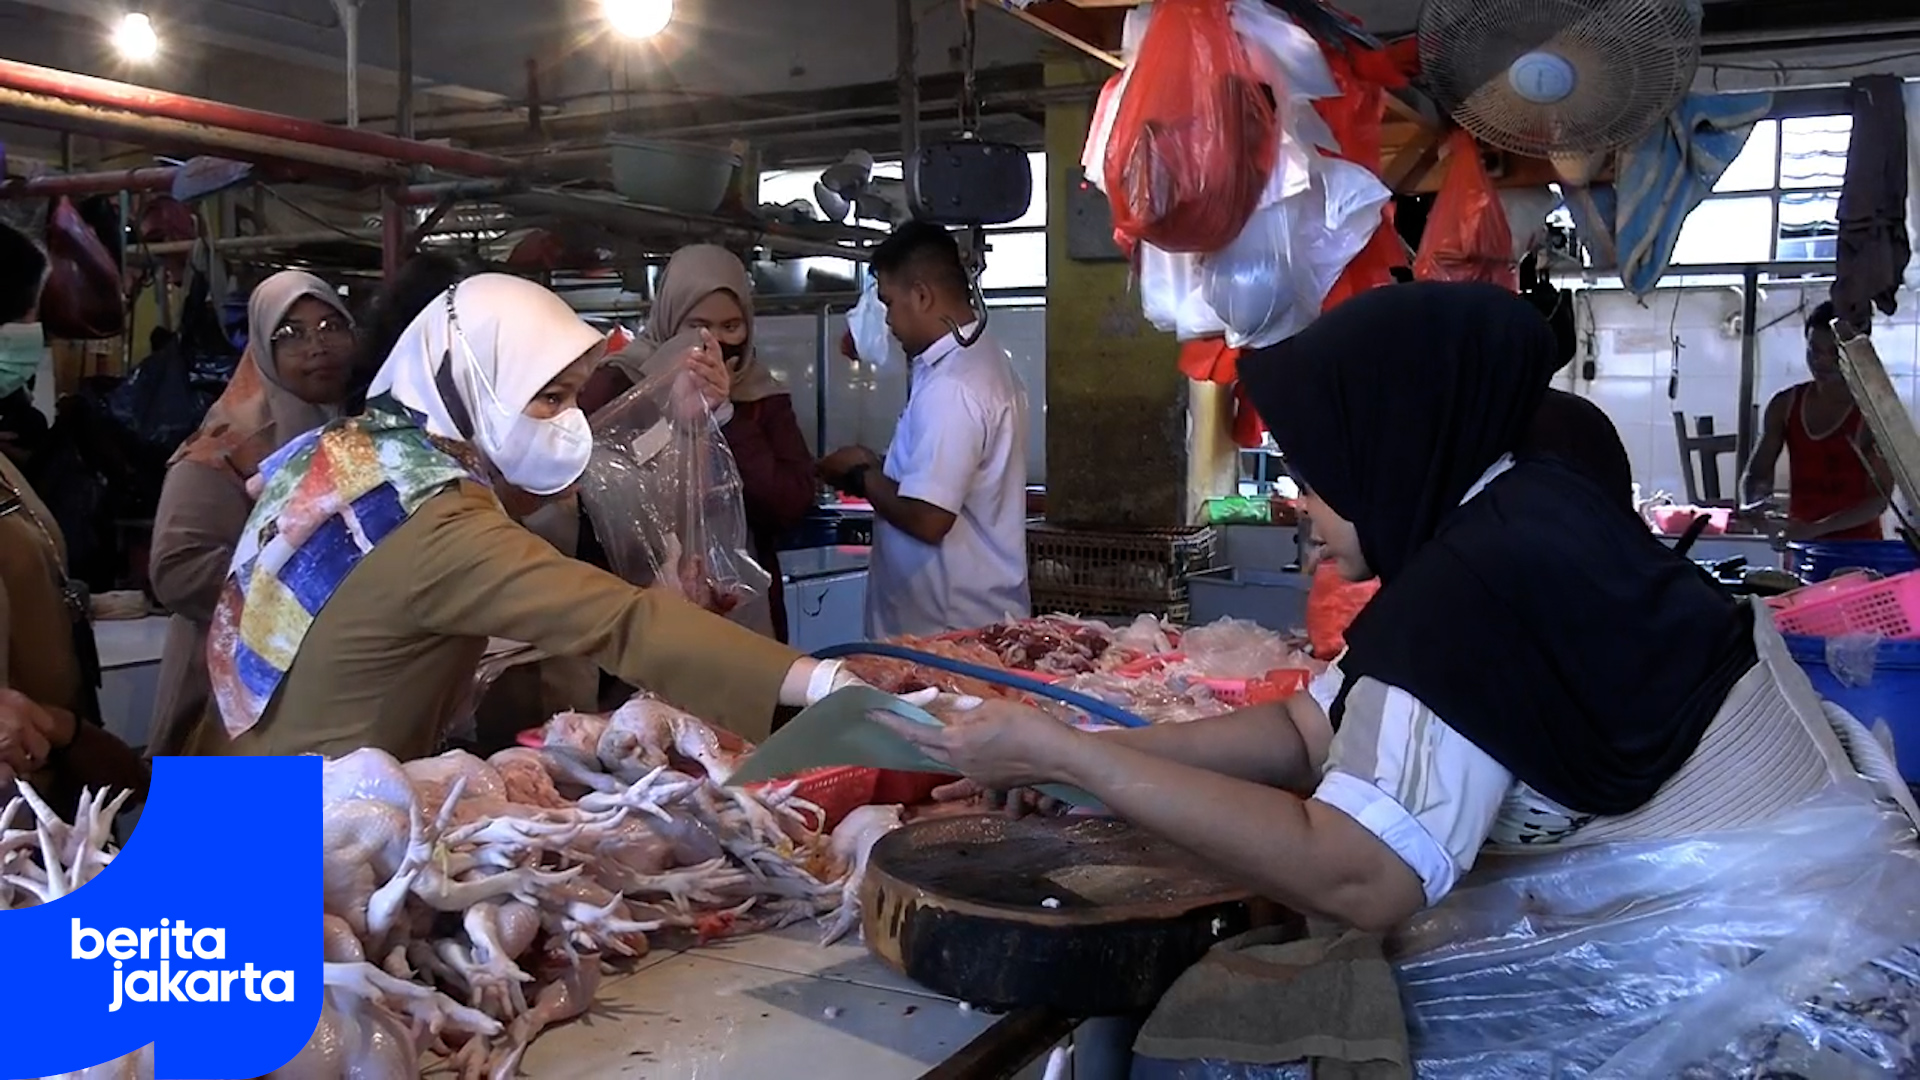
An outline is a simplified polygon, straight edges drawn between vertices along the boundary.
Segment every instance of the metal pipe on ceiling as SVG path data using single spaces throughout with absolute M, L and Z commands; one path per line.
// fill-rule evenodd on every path
M 121 191 L 136 192 L 157 192 L 170 190 L 177 172 L 177 167 L 162 166 L 114 171 L 50 175 L 23 179 L 11 179 L 0 184 L 0 199 L 54 198 L 64 196 L 87 196 Z
M 346 151 L 283 138 L 266 136 L 200 123 L 142 114 L 125 109 L 98 106 L 70 100 L 53 93 L 16 90 L 0 84 L 0 118 L 53 130 L 77 132 L 159 148 L 187 149 L 268 165 L 300 165 L 315 173 L 328 173 L 339 179 L 404 178 L 404 166 L 390 158 Z
M 897 60 L 898 106 L 901 128 L 902 160 L 911 160 L 919 147 L 919 123 L 921 112 L 917 61 L 918 57 L 915 0 L 897 0 Z
M 411 140 L 415 138 L 413 23 L 412 0 L 398 0 L 396 26 L 399 69 L 399 77 L 396 107 L 396 119 L 397 134 L 402 138 Z
M 519 167 L 510 159 L 362 130 L 349 129 L 108 80 L 0 59 L 0 92 L 5 92 L 5 105 L 29 113 L 52 114 L 112 110 L 151 120 L 161 120 L 332 151 L 357 159 L 426 166 L 474 176 L 507 176 Z M 290 157 L 285 160 L 313 160 L 310 154 Z
M 359 83 L 358 78 L 359 54 L 359 28 L 360 0 L 333 0 L 339 14 L 345 35 L 346 69 L 347 127 L 357 129 L 360 125 Z

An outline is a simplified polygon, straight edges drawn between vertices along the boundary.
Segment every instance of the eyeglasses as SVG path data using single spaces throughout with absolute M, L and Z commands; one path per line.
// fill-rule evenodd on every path
M 352 334 L 352 325 L 342 318 L 327 317 L 311 327 L 289 324 L 281 326 L 270 337 L 271 344 L 277 345 L 289 343 L 308 345 L 324 340 L 335 341 Z

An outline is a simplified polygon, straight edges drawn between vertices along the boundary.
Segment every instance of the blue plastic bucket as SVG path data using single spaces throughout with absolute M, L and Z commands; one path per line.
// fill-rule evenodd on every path
M 1819 695 L 1846 710 L 1871 730 L 1878 721 L 1885 721 L 1893 734 L 1896 761 L 1904 778 L 1911 784 L 1920 784 L 1920 641 L 1882 642 L 1878 648 L 1871 684 L 1858 688 L 1843 685 L 1826 666 L 1826 639 L 1787 635 L 1785 640 L 1792 658 L 1803 668 Z
M 1920 568 L 1920 559 L 1903 540 L 1886 541 L 1853 541 L 1792 543 L 1788 545 L 1793 571 L 1809 583 L 1826 581 L 1844 570 L 1865 569 L 1876 571 L 1883 576 L 1891 576 Z

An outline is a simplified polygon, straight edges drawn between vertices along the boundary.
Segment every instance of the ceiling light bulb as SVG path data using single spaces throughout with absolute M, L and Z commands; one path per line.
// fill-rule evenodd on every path
M 122 19 L 113 36 L 115 46 L 122 56 L 130 60 L 143 61 L 151 59 L 157 54 L 159 45 L 157 35 L 148 17 L 140 13 L 129 13 Z
M 673 14 L 673 0 L 602 0 L 605 17 L 612 28 L 621 35 L 633 39 L 650 38 L 665 29 Z

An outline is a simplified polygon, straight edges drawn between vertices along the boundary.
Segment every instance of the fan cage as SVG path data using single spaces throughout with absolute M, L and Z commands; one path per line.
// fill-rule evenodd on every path
M 1700 10 L 1697 0 L 1428 0 L 1419 23 L 1419 47 L 1424 83 L 1437 102 L 1481 142 L 1514 153 L 1537 157 L 1605 152 L 1630 144 L 1665 118 L 1690 90 L 1700 62 Z M 1555 104 L 1535 104 L 1520 96 L 1508 82 L 1508 71 L 1517 59 L 1536 50 L 1564 56 L 1578 74 L 1571 94 Z

